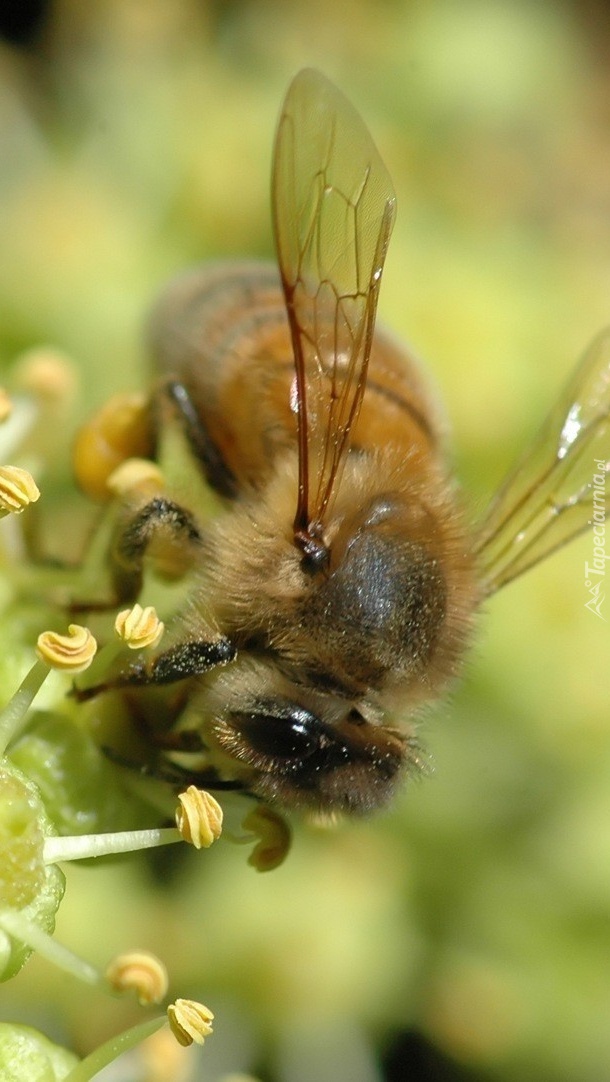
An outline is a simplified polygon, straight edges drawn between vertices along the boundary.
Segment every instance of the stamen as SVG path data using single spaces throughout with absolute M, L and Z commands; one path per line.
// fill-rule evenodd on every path
M 149 459 L 135 458 L 129 458 L 114 470 L 107 479 L 106 486 L 111 493 L 120 497 L 137 493 L 144 495 L 156 493 L 164 488 L 165 482 L 163 474 L 159 467 Z
M 10 514 L 19 514 L 28 506 L 39 499 L 40 492 L 29 471 L 16 466 L 7 465 L 0 467 L 0 518 Z
M 139 1003 L 144 1006 L 160 1002 L 168 991 L 168 975 L 164 964 L 152 953 L 144 951 L 132 951 L 118 956 L 108 965 L 105 976 L 114 990 L 121 993 L 134 990 Z
M 147 1082 L 194 1082 L 192 1057 L 187 1047 L 181 1046 L 177 1043 L 169 1027 L 164 1025 L 156 1034 L 145 1042 L 138 1051 L 138 1066 L 141 1066 L 143 1079 Z M 223 1082 L 228 1081 L 223 1078 Z
M 69 624 L 68 635 L 64 635 L 51 631 L 43 632 L 37 639 L 37 653 L 40 659 L 46 663 L 51 668 L 76 674 L 83 671 L 89 667 L 97 650 L 96 640 L 87 628 L 74 624 Z
M 9 745 L 20 733 L 27 721 L 27 714 L 32 702 L 45 680 L 49 672 L 49 668 L 47 664 L 39 660 L 32 667 L 22 682 L 20 686 L 0 713 L 0 755 L 4 754 Z
M 248 858 L 248 863 L 260 872 L 270 871 L 279 866 L 285 859 L 290 849 L 292 837 L 289 825 L 277 812 L 265 805 L 258 805 L 243 819 L 242 828 L 259 837 L 259 841 Z
M 205 1040 L 213 1031 L 211 1025 L 214 1015 L 206 1006 L 199 1002 L 185 999 L 177 999 L 174 1004 L 170 1005 L 167 1010 L 167 1014 L 171 1030 L 179 1044 L 187 1046 L 193 1043 L 203 1044 Z
M 72 402 L 78 386 L 78 372 L 74 363 L 66 354 L 55 348 L 47 346 L 29 350 L 19 358 L 14 371 L 14 383 L 18 388 L 48 404 Z
M 0 912 L 0 928 L 11 937 L 25 944 L 62 970 L 91 985 L 100 985 L 102 981 L 101 974 L 92 966 L 70 951 L 33 922 L 25 917 L 22 911 L 12 908 L 2 908 Z
M 164 632 L 164 625 L 157 615 L 155 608 L 151 605 L 144 608 L 136 603 L 132 608 L 121 611 L 115 619 L 115 631 L 130 649 L 137 650 L 150 646 L 157 646 Z
M 97 1048 L 77 1065 L 63 1078 L 63 1082 L 90 1082 L 101 1072 L 103 1068 L 113 1063 L 120 1055 L 136 1046 L 159 1030 L 165 1022 L 165 1016 L 159 1016 L 146 1022 L 137 1025 L 113 1037 Z
M 107 502 L 113 494 L 108 487 L 108 479 L 115 469 L 132 456 L 146 455 L 151 441 L 147 401 L 146 397 L 139 393 L 120 393 L 108 400 L 92 418 L 82 426 L 77 434 L 74 446 L 73 463 L 77 482 L 86 495 L 99 502 Z
M 45 864 L 49 864 L 72 860 L 85 859 L 107 855 L 113 855 L 175 843 L 183 840 L 179 831 L 174 828 L 152 828 L 139 830 L 67 836 L 47 837 L 44 842 L 43 857 Z
M 180 806 L 176 812 L 176 819 L 177 827 L 183 839 L 198 848 L 207 848 L 220 837 L 223 819 L 223 812 L 221 807 L 212 795 L 206 791 L 198 789 L 194 786 L 190 786 L 187 790 L 178 795 Z

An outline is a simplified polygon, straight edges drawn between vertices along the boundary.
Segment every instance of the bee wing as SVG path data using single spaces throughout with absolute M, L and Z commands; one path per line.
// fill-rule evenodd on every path
M 560 398 L 528 450 L 507 478 L 491 505 L 479 535 L 478 551 L 485 593 L 490 595 L 595 523 L 604 522 L 606 476 L 610 470 L 610 327 L 595 338 L 573 374 Z
M 295 364 L 294 405 L 298 426 L 299 484 L 294 534 L 322 523 L 338 481 L 364 391 L 382 269 L 395 214 L 395 197 L 390 177 L 361 118 L 340 91 L 319 72 L 307 68 L 296 75 L 287 92 L 277 129 L 272 176 L 272 203 L 275 241 L 291 333 Z

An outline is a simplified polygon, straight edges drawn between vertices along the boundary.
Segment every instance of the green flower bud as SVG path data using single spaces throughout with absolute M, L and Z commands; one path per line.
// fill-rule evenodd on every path
M 150 823 L 150 808 L 126 791 L 115 766 L 103 754 L 87 732 L 69 719 L 60 715 L 42 713 L 32 719 L 27 731 L 11 748 L 10 758 L 38 787 L 49 815 L 61 835 L 71 835 L 131 829 Z
M 58 1082 L 66 1077 L 78 1061 L 77 1057 L 71 1052 L 54 1044 L 44 1036 L 28 1026 L 0 1022 L 0 1076 L 4 1082 Z

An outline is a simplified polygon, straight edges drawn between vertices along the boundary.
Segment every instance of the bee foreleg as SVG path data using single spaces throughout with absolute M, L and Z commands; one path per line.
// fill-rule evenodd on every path
M 236 657 L 236 649 L 229 640 L 223 638 L 212 641 L 196 640 L 188 641 L 171 648 L 150 661 L 133 663 L 128 669 L 107 681 L 88 687 L 73 687 L 71 695 L 79 701 L 85 701 L 106 691 L 132 687 L 170 684 L 204 674 L 214 667 L 226 664 Z
M 236 655 L 236 648 L 228 639 L 222 638 L 211 642 L 195 640 L 176 645 L 155 658 L 145 671 L 145 678 L 129 682 L 152 684 L 166 684 L 206 673 L 209 669 L 232 661 Z
M 164 496 L 155 496 L 125 522 L 121 523 L 110 552 L 113 587 L 118 602 L 133 600 L 139 594 L 142 584 L 144 558 L 152 541 L 163 540 L 174 545 L 179 545 L 183 558 L 185 542 L 189 548 L 199 547 L 201 535 L 194 516 L 185 508 Z

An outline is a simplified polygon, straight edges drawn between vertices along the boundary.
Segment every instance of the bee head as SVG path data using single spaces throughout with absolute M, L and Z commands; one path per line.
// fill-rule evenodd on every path
M 409 762 L 417 760 L 411 742 L 405 734 L 385 726 L 353 705 L 316 689 L 291 683 L 270 667 L 239 661 L 222 675 L 214 693 L 217 706 L 207 737 L 212 754 L 221 755 L 220 768 L 235 775 L 250 792 L 271 803 L 316 811 L 368 813 L 386 804 L 391 798 Z

